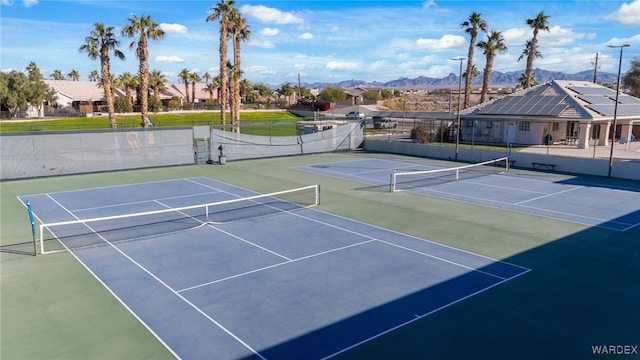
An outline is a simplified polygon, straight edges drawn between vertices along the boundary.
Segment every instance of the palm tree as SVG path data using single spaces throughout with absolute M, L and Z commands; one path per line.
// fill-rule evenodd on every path
M 473 59 L 477 36 L 479 30 L 486 34 L 487 34 L 487 25 L 486 21 L 482 19 L 480 14 L 474 11 L 469 16 L 467 21 L 463 22 L 461 25 L 470 36 L 469 48 L 467 58 L 467 64 L 466 73 L 472 73 Z M 471 83 L 472 77 L 465 78 L 464 108 L 469 107 L 470 103 Z
M 483 76 L 483 82 L 480 103 L 484 103 L 488 92 L 493 64 L 496 53 L 502 53 L 506 52 L 507 48 L 504 42 L 504 38 L 501 32 L 497 31 L 491 31 L 486 41 L 481 41 L 476 45 L 482 50 L 486 57 L 486 63 Z
M 88 76 L 88 80 L 92 82 L 94 82 L 98 81 L 99 77 L 100 77 L 98 72 L 97 70 L 92 70 L 89 74 Z
M 239 111 L 241 102 L 240 93 L 240 84 L 239 84 L 242 72 L 241 69 L 241 42 L 247 41 L 251 33 L 246 21 L 238 11 L 234 11 L 231 17 L 229 33 L 230 31 L 233 41 L 233 48 L 234 58 L 233 67 L 234 71 L 231 80 L 231 102 L 233 131 L 239 132 L 239 119 L 240 121 Z
M 203 75 L 202 79 L 205 81 L 205 85 L 206 83 L 207 85 L 212 78 L 211 74 L 207 72 L 206 71 Z
M 168 81 L 161 71 L 157 70 L 152 70 L 149 77 L 149 86 L 153 89 L 154 93 L 154 97 L 158 100 L 160 100 L 160 95 L 161 91 L 167 90 L 167 85 Z
M 115 116 L 115 112 L 113 94 L 111 86 L 110 65 L 110 52 L 119 59 L 124 60 L 125 56 L 121 51 L 117 49 L 119 42 L 115 38 L 113 27 L 106 27 L 100 23 L 95 23 L 94 28 L 91 32 L 89 37 L 85 37 L 85 44 L 80 47 L 78 51 L 87 52 L 89 58 L 94 59 L 100 58 L 101 66 L 101 84 L 104 90 L 107 103 L 110 125 L 112 129 L 117 127 Z
M 57 69 L 56 69 L 50 74 L 50 78 L 54 80 L 65 80 L 64 74 L 63 74 L 61 70 Z
M 191 72 L 187 69 L 185 68 L 184 67 L 178 75 L 178 77 L 182 80 L 185 87 L 186 104 L 187 103 L 189 103 L 189 80 L 191 76 Z
M 214 92 L 217 92 L 219 84 L 218 86 L 218 84 L 215 80 L 214 82 L 208 83 L 206 83 L 206 86 L 201 90 L 207 91 L 209 94 L 209 99 L 212 103 L 213 101 L 213 96 Z
M 153 21 L 150 16 L 142 15 L 139 19 L 135 14 L 128 19 L 128 23 L 123 28 L 121 32 L 122 36 L 133 38 L 138 37 L 138 39 L 131 42 L 130 49 L 135 49 L 137 58 L 139 59 L 139 74 L 141 86 L 141 125 L 145 128 L 147 124 L 149 81 L 148 56 L 148 39 L 154 40 L 163 38 L 165 33 L 158 24 Z
M 41 71 L 40 70 L 36 63 L 32 61 L 29 64 L 25 69 L 28 74 L 30 79 L 42 79 Z
M 201 78 L 199 74 L 196 73 L 198 72 L 192 72 L 189 77 L 189 81 L 191 82 L 192 88 L 192 103 L 194 103 L 195 105 L 196 95 L 195 97 L 196 84 L 201 81 Z
M 533 36 L 528 47 L 527 61 L 526 65 L 525 74 L 525 89 L 530 87 L 531 83 L 533 67 L 533 63 L 535 58 L 539 53 L 537 50 L 537 44 L 538 42 L 537 37 L 540 30 L 549 31 L 548 20 L 549 16 L 545 15 L 543 11 L 542 11 L 537 14 L 536 18 L 525 20 L 528 26 L 533 29 Z
M 78 81 L 80 78 L 80 76 L 77 70 L 73 70 L 67 74 L 68 78 L 73 81 Z
M 471 73 L 471 79 L 472 79 L 480 75 L 480 73 L 476 67 L 475 64 L 473 64 L 471 70 L 470 75 Z M 465 71 L 464 73 L 463 71 L 462 77 L 465 78 L 467 77 L 467 71 Z
M 253 89 L 253 85 L 246 79 L 242 79 L 240 82 L 240 87 L 241 99 L 245 101 L 247 100 L 248 96 L 252 93 Z
M 133 100 L 132 89 L 138 89 L 139 85 L 138 77 L 128 72 L 125 72 L 118 77 L 119 83 L 119 87 L 124 88 L 125 92 L 125 96 L 131 105 L 133 105 Z
M 227 44 L 229 37 L 228 32 L 230 19 L 232 14 L 235 10 L 234 6 L 235 2 L 234 0 L 221 0 L 215 7 L 211 8 L 211 12 L 206 19 L 207 22 L 219 20 L 220 24 L 220 30 L 219 53 L 220 57 L 219 68 L 220 77 L 219 88 L 220 88 L 219 95 L 221 110 L 221 122 L 223 129 L 226 124 L 227 89 L 228 76 L 227 71 L 227 52 L 228 44 Z

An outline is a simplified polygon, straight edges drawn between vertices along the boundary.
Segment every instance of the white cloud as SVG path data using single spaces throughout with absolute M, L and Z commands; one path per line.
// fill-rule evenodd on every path
M 0 5 L 5 6 L 11 6 L 13 5 L 13 1 L 9 0 L 0 0 Z
M 164 63 L 180 63 L 184 62 L 184 60 L 178 56 L 159 56 L 155 57 L 155 62 Z
M 37 0 L 23 0 L 23 6 L 28 7 L 34 6 L 38 4 L 40 2 Z
M 187 33 L 187 27 L 183 25 L 179 24 L 174 24 L 162 23 L 158 26 L 166 33 L 170 33 L 183 34 Z
M 259 33 L 264 36 L 275 36 L 279 34 L 279 29 L 275 28 L 263 28 Z
M 335 33 L 335 32 L 339 32 L 340 31 L 340 27 L 338 26 L 334 26 L 330 28 L 330 32 Z
M 298 59 L 304 59 L 308 58 L 308 56 L 303 54 L 298 54 L 293 58 Z
M 270 8 L 263 5 L 244 5 L 240 7 L 240 12 L 245 15 L 255 18 L 265 23 L 288 24 L 300 24 L 305 23 L 303 19 L 290 12 L 283 12 L 279 10 L 274 8 Z
M 313 69 L 314 67 L 313 65 L 307 64 L 294 64 L 294 68 L 300 70 Z
M 250 46 L 253 46 L 268 49 L 274 48 L 274 44 L 270 41 L 266 40 L 250 40 L 249 43 Z
M 331 61 L 326 64 L 326 69 L 331 70 L 357 70 L 360 68 L 360 64 L 353 62 L 352 62 Z
M 416 41 L 414 45 L 414 49 L 418 49 L 432 51 L 442 51 L 459 48 L 464 46 L 467 44 L 467 40 L 463 36 L 453 35 L 444 35 L 439 39 L 428 39 L 420 38 Z
M 304 33 L 299 35 L 298 38 L 304 40 L 309 40 L 313 39 L 314 35 L 308 32 L 306 32 Z
M 423 2 L 423 7 L 424 9 L 428 9 L 432 7 L 437 6 L 435 0 L 427 0 Z
M 275 71 L 269 69 L 269 68 L 265 66 L 261 66 L 255 65 L 257 66 L 251 66 L 246 69 L 247 74 L 248 73 L 253 73 L 261 75 L 275 74 Z
M 618 22 L 626 25 L 639 26 L 640 22 L 640 0 L 636 0 L 631 3 L 623 3 L 619 9 L 611 14 L 605 17 L 606 19 Z

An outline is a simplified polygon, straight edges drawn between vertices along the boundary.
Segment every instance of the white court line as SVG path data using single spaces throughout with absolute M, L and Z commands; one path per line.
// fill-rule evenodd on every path
M 203 316 L 241 344 L 260 359 L 266 360 L 266 358 L 221 324 L 207 314 L 176 291 L 154 274 L 106 239 L 92 228 L 85 223 L 83 225 L 93 232 L 104 241 L 132 263 L 150 276 L 167 289 Z M 140 319 L 126 304 L 125 307 L 149 329 L 151 333 L 159 339 L 172 354 L 179 358 L 169 346 L 161 340 L 159 336 Z M 54 199 L 49 197 L 63 209 L 76 219 L 81 221 L 81 219 L 77 218 L 74 214 Z M 114 294 L 105 283 L 95 274 L 89 270 L 112 294 Z M 80 261 L 88 270 L 89 268 L 85 264 Z M 116 297 L 124 304 L 117 296 Z
M 378 338 L 430 315 L 467 299 L 518 277 L 530 271 L 528 270 L 510 277 L 470 294 L 428 312 L 421 315 L 417 315 L 412 319 L 377 334 L 359 342 L 327 356 L 321 359 L 329 359 Z
M 161 201 L 165 200 L 169 200 L 199 196 L 217 193 L 219 191 L 214 191 L 212 192 L 205 192 L 187 195 L 182 195 L 162 198 L 145 200 L 138 201 L 132 202 L 127 202 L 110 205 L 101 206 L 85 208 L 73 209 L 77 212 L 82 211 L 86 211 L 103 209 L 122 206 L 131 205 Z
M 577 187 L 576 187 L 557 192 L 553 193 L 551 193 L 541 196 L 522 201 L 513 204 L 516 205 L 520 205 L 527 202 L 533 201 L 544 198 L 557 195 L 584 188 L 583 186 L 579 186 Z
M 178 290 L 176 292 L 183 292 L 203 287 L 236 278 L 266 270 L 299 261 L 319 256 L 353 247 L 358 246 L 369 243 L 376 240 L 368 240 L 365 241 L 337 248 L 332 249 L 318 253 L 276 264 L 234 275 L 201 284 Z

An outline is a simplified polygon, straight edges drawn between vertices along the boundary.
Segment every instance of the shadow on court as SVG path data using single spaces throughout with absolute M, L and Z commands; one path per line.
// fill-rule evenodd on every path
M 640 346 L 640 334 L 637 330 L 640 319 L 640 290 L 637 286 L 640 267 L 640 226 L 623 233 L 592 227 L 503 260 L 528 267 L 533 270 L 514 280 L 444 307 L 429 314 L 418 314 L 401 326 L 371 337 L 366 341 L 335 355 L 335 359 L 436 359 L 463 358 L 486 359 L 507 358 L 530 359 L 553 358 L 576 359 L 600 358 L 601 346 L 618 345 Z M 377 325 L 403 313 L 405 309 L 430 303 L 437 303 L 459 289 L 456 283 L 474 281 L 466 274 L 457 278 L 433 286 L 270 348 L 259 350 L 267 358 L 311 358 L 309 349 L 323 349 L 325 345 L 338 342 L 347 346 L 355 333 L 360 333 L 363 328 L 375 334 Z

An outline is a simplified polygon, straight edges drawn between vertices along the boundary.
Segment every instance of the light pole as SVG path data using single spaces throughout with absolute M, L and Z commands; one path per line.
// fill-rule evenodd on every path
M 617 79 L 616 92 L 615 102 L 614 106 L 613 125 L 611 131 L 611 145 L 609 162 L 608 175 L 610 178 L 613 164 L 613 153 L 615 141 L 615 136 L 617 124 L 617 118 L 618 100 L 620 89 L 620 83 L 621 71 L 623 48 L 631 46 L 627 43 L 620 45 L 607 45 L 608 47 L 613 48 L 620 48 L 619 63 Z
M 459 57 L 455 58 L 451 58 L 451 60 L 458 61 L 460 62 L 459 73 L 458 99 L 457 102 L 457 119 L 456 121 L 457 125 L 456 137 L 455 156 L 455 160 L 458 160 L 458 153 L 460 134 L 461 130 L 460 117 L 461 93 L 462 71 L 462 62 L 467 59 L 464 57 Z

